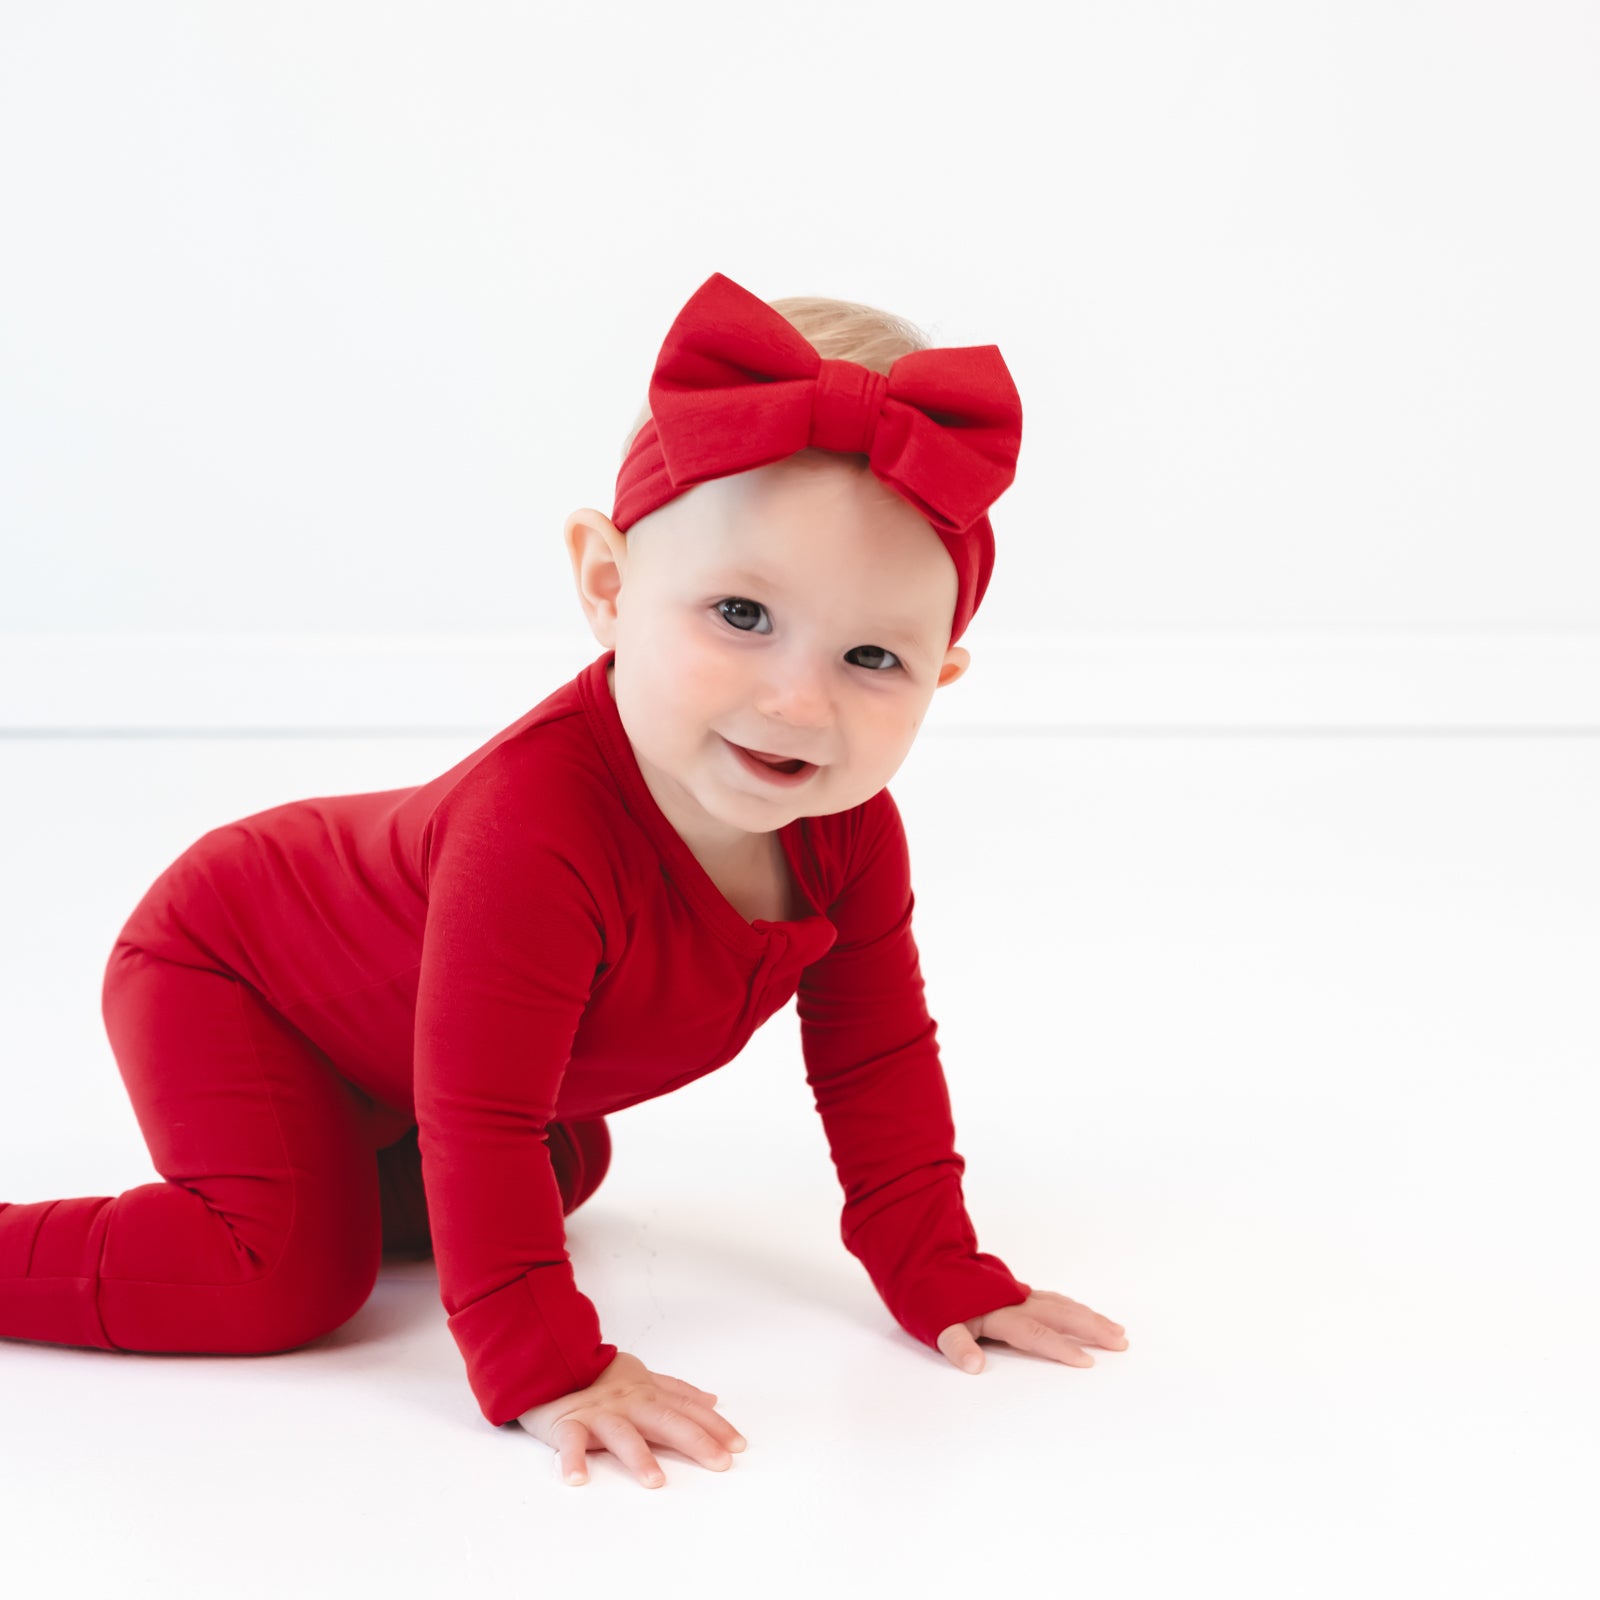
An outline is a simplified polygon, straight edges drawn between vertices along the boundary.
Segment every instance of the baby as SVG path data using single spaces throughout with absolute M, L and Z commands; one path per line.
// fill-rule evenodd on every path
M 904 760 L 936 689 L 962 676 L 971 657 L 955 643 L 983 597 L 994 558 L 987 509 L 1015 477 L 1021 403 L 995 346 L 934 350 L 901 320 L 847 301 L 761 300 L 715 273 L 678 313 L 658 356 L 645 411 L 626 443 L 612 515 L 576 510 L 563 530 L 581 603 L 603 655 L 440 777 L 415 788 L 293 801 L 207 832 L 157 878 L 117 937 L 102 986 L 105 1028 L 161 1181 L 110 1196 L 0 1205 L 0 1336 L 123 1351 L 265 1353 L 298 1347 L 346 1322 L 370 1296 L 384 1251 L 432 1250 L 449 1326 L 484 1418 L 519 1425 L 552 1446 L 565 1481 L 583 1483 L 590 1449 L 608 1449 L 648 1487 L 663 1482 L 653 1442 L 721 1471 L 745 1443 L 706 1392 L 603 1341 L 596 1308 L 574 1282 L 563 1222 L 601 1183 L 611 1156 L 605 1116 L 714 1072 L 795 997 L 807 1074 L 844 1194 L 841 1236 L 902 1328 L 968 1372 L 982 1370 L 981 1337 L 1077 1366 L 1094 1364 L 1084 1347 L 1127 1348 L 1121 1327 L 1065 1295 L 1031 1288 L 977 1245 L 915 942 L 907 838 L 887 784 Z

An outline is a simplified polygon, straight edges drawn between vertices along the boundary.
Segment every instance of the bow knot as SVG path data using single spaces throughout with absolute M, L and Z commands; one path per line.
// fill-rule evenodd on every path
M 845 453 L 870 454 L 890 380 L 885 375 L 851 361 L 822 358 L 819 363 L 812 394 L 810 442 L 813 447 Z

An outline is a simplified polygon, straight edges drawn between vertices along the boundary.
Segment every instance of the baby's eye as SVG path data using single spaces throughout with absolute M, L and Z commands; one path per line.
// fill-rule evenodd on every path
M 886 670 L 901 665 L 899 658 L 893 653 L 881 647 L 870 645 L 855 647 L 851 653 L 862 652 L 881 658 L 888 658 L 886 663 L 873 665 L 873 671 L 879 671 Z
M 765 628 L 746 627 L 742 622 L 736 621 L 730 613 L 734 609 L 743 608 L 745 613 L 756 612 L 766 616 L 766 608 L 759 603 L 742 597 L 728 597 L 718 602 L 716 608 L 723 618 L 740 631 L 766 634 L 772 631 L 770 625 Z M 875 672 L 891 669 L 902 664 L 897 656 L 879 646 L 865 645 L 852 648 L 851 654 L 865 651 L 871 656 L 888 659 L 883 663 L 869 663 L 870 669 Z
M 726 620 L 732 620 L 724 608 L 743 608 L 764 613 L 766 609 L 758 603 L 741 597 L 731 597 L 718 602 L 718 608 Z M 745 627 L 742 623 L 734 622 L 733 625 L 741 631 L 756 631 Z M 759 631 L 766 633 L 772 631 L 769 627 Z

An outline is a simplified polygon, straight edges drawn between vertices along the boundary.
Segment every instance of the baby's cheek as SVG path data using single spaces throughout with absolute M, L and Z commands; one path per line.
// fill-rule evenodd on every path
M 675 652 L 671 668 L 671 680 L 662 689 L 692 709 L 725 702 L 732 687 L 726 653 L 712 650 L 704 643 L 690 639 Z

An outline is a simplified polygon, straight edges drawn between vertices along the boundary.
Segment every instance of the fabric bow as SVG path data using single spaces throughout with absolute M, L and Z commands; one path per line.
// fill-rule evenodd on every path
M 807 447 L 866 455 L 873 474 L 912 504 L 940 533 L 959 534 L 971 528 L 1014 480 L 1022 425 L 1021 399 L 997 345 L 922 349 L 902 355 L 884 375 L 851 361 L 826 359 L 777 311 L 721 273 L 713 273 L 681 309 L 663 343 L 649 387 L 649 408 L 674 494 L 696 483 L 772 463 Z

